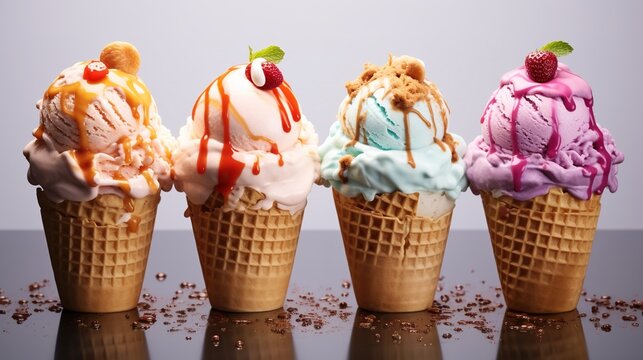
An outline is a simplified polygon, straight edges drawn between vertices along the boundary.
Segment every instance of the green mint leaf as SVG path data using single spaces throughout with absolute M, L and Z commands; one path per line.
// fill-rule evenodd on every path
M 274 45 L 272 45 L 258 51 L 254 51 L 250 47 L 250 57 L 249 61 L 251 62 L 257 58 L 263 58 L 273 63 L 278 64 L 284 57 L 285 53 L 282 49 Z
M 251 46 L 248 46 L 249 52 L 249 62 L 252 62 L 253 58 L 253 50 Z
M 547 44 L 540 48 L 540 50 L 553 52 L 557 57 L 561 57 L 569 54 L 573 51 L 573 47 L 569 44 L 567 42 L 561 41 L 554 41 Z

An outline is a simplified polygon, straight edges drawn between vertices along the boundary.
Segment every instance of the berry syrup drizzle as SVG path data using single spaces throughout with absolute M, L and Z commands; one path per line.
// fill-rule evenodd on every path
M 601 195 L 608 183 L 609 171 L 611 167 L 612 159 L 605 147 L 604 136 L 596 122 L 593 110 L 593 98 L 591 89 L 584 80 L 570 71 L 567 66 L 559 64 L 556 76 L 551 81 L 544 83 L 538 83 L 531 80 L 523 66 L 504 75 L 500 83 L 500 88 L 508 85 L 512 86 L 515 99 L 510 121 L 513 159 L 511 163 L 514 187 L 514 191 L 521 191 L 522 185 L 522 176 L 527 165 L 526 156 L 520 151 L 517 128 L 518 114 L 521 102 L 525 96 L 540 94 L 550 99 L 552 111 L 552 133 L 547 145 L 546 154 L 547 159 L 552 160 L 556 157 L 560 149 L 561 141 L 559 126 L 556 100 L 560 99 L 568 112 L 576 111 L 576 104 L 574 97 L 584 98 L 584 104 L 589 108 L 590 120 L 589 128 L 598 134 L 598 138 L 593 142 L 593 146 L 601 156 L 597 161 L 603 172 L 601 180 L 597 188 L 593 192 L 594 182 L 598 171 L 593 164 L 584 166 L 585 175 L 589 177 L 588 198 L 592 196 L 592 192 Z M 488 123 L 490 154 L 496 152 L 496 144 L 493 138 L 490 125 L 491 117 L 489 117 Z M 489 110 L 496 102 L 497 91 L 487 105 L 481 119 L 482 124 Z
M 197 100 L 192 110 L 192 118 L 195 119 L 197 107 L 203 97 L 204 111 L 202 120 L 204 124 L 204 133 L 201 139 L 197 161 L 197 173 L 205 174 L 207 167 L 208 145 L 210 138 L 209 110 L 211 89 L 215 83 L 221 99 L 221 121 L 223 129 L 223 146 L 218 169 L 218 181 L 214 190 L 222 194 L 226 199 L 236 185 L 237 181 L 245 167 L 245 163 L 232 157 L 236 151 L 231 143 L 230 124 L 230 118 L 229 114 L 231 105 L 230 96 L 225 91 L 224 80 L 231 72 L 243 68 L 240 66 L 233 66 L 215 80 L 208 86 Z M 301 119 L 299 105 L 289 85 L 285 81 L 275 89 L 268 90 L 273 96 L 280 113 L 281 125 L 284 132 L 289 133 L 292 128 L 291 120 L 298 123 Z M 277 145 L 273 140 L 260 138 L 269 143 L 271 153 L 279 156 L 278 166 L 284 166 L 283 157 Z M 252 167 L 252 175 L 259 175 L 260 171 L 259 157 L 257 157 Z M 289 112 L 283 102 L 282 97 L 286 100 Z M 246 123 L 243 119 L 236 120 Z M 254 134 L 247 134 L 254 138 Z

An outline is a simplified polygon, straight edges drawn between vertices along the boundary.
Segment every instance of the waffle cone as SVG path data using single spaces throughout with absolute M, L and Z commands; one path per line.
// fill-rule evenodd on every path
M 42 190 L 38 190 L 37 195 L 50 256 L 59 295 L 64 308 L 82 312 L 114 312 L 132 309 L 137 305 L 143 281 L 155 220 L 157 206 L 160 200 L 159 193 L 140 199 L 132 199 L 133 207 L 132 218 L 140 219 L 137 230 L 126 223 L 118 224 L 123 213 L 124 199 L 115 195 L 100 195 L 91 201 L 81 202 L 66 201 L 55 203 L 48 199 Z
M 452 214 L 452 210 L 437 219 L 415 216 L 418 203 L 418 194 L 404 194 L 399 192 L 377 195 L 373 201 L 369 202 L 360 197 L 348 198 L 333 190 L 334 199 L 350 272 L 358 305 L 362 308 L 379 312 L 412 312 L 431 308 L 438 281 Z
M 251 208 L 265 196 L 247 187 L 240 201 L 246 208 L 242 210 L 223 210 L 223 196 L 214 191 L 203 205 L 198 205 L 188 202 L 188 212 L 190 216 L 200 261 L 210 302 L 213 308 L 225 311 L 242 312 L 253 312 L 274 310 L 283 306 L 293 265 L 303 214 L 303 210 L 294 214 L 276 207 L 267 210 Z
M 594 195 L 588 200 L 580 200 L 558 188 L 553 188 L 546 194 L 527 201 L 518 201 L 507 196 L 495 197 L 485 191 L 481 193 L 491 240 L 502 288 L 509 309 L 531 313 L 559 313 L 574 310 L 577 306 L 590 256 L 592 244 L 600 211 L 600 195 Z
M 535 320 L 540 324 L 536 326 L 540 331 L 530 328 L 534 326 L 534 319 L 527 318 L 522 320 L 515 318 L 521 314 L 506 313 L 503 320 L 497 359 L 522 359 L 526 360 L 547 359 L 555 360 L 572 359 L 589 359 L 585 337 L 578 311 L 574 311 L 560 314 L 540 316 Z
M 66 310 L 62 312 L 59 324 L 54 356 L 55 359 L 149 359 L 149 354 L 145 332 L 132 330 L 131 322 L 138 318 L 138 311 L 134 309 L 126 312 L 103 314 L 96 314 L 78 313 Z M 92 322 L 97 322 L 101 327 L 97 329 L 92 327 Z

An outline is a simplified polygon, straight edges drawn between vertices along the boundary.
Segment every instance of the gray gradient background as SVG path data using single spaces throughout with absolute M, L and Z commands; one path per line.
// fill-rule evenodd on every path
M 161 3 L 157 1 L 3 1 L 0 5 L 0 75 L 4 84 L 0 87 L 0 118 L 4 127 L 0 134 L 0 152 L 2 156 L 2 182 L 0 197 L 0 229 L 37 229 L 41 227 L 34 189 L 26 180 L 27 163 L 20 152 L 39 121 L 35 103 L 59 71 L 78 61 L 97 57 L 103 45 L 116 39 L 133 42 L 142 54 L 141 76 L 155 97 L 165 125 L 176 134 L 190 112 L 196 98 L 206 85 L 229 66 L 247 60 L 247 44 L 257 48 L 275 43 L 286 49 L 286 58 L 280 67 L 295 90 L 304 112 L 324 140 L 345 92 L 342 84 L 359 73 L 364 62 L 385 63 L 388 53 L 413 55 L 426 61 L 428 78 L 438 84 L 452 111 L 449 130 L 471 141 L 479 132 L 479 118 L 484 106 L 503 73 L 521 64 L 527 52 L 551 40 L 564 39 L 576 48 L 575 53 L 563 60 L 592 85 L 596 100 L 595 111 L 599 124 L 610 129 L 619 147 L 626 155 L 626 161 L 619 169 L 619 192 L 605 194 L 599 227 L 605 229 L 643 229 L 639 207 L 643 202 L 643 196 L 638 187 L 643 170 L 640 148 L 636 148 L 643 130 L 643 120 L 637 108 L 641 101 L 643 42 L 642 3 L 633 1 L 491 1 L 385 1 L 344 1 L 332 0 L 309 3 L 294 1 L 186 1 Z M 329 189 L 315 187 L 310 195 L 304 223 L 304 229 L 338 229 Z M 185 229 L 190 223 L 182 216 L 185 205 L 184 195 L 174 191 L 163 195 L 156 229 Z M 467 192 L 458 199 L 452 227 L 459 229 L 483 229 L 485 225 L 480 199 Z

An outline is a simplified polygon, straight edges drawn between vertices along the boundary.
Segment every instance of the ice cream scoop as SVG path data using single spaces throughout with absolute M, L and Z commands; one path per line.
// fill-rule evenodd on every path
M 349 198 L 360 194 L 370 202 L 376 194 L 400 191 L 405 193 L 424 192 L 445 192 L 453 201 L 466 186 L 463 157 L 466 146 L 464 140 L 457 135 L 447 132 L 449 109 L 436 85 L 425 79 L 425 66 L 421 60 L 407 56 L 391 58 L 385 66 L 366 65 L 362 74 L 354 81 L 346 83 L 348 94 L 340 105 L 336 122 L 332 125 L 329 136 L 319 149 L 322 159 L 322 176 L 338 191 Z
M 95 153 L 100 152 L 123 137 L 127 137 L 139 129 L 139 121 L 135 117 L 124 93 L 121 89 L 126 88 L 132 100 L 141 103 L 137 106 L 145 107 L 149 109 L 151 98 L 148 92 L 143 90 L 139 93 L 133 82 L 129 87 L 126 78 L 113 75 L 115 71 L 109 77 L 115 80 L 105 79 L 114 82 L 109 84 L 102 82 L 91 82 L 83 80 L 83 73 L 85 68 L 92 65 L 87 63 L 78 63 L 73 66 L 62 71 L 37 106 L 41 111 L 41 118 L 43 129 L 51 139 L 55 149 L 59 152 L 84 148 Z M 81 116 L 83 121 L 77 121 Z
M 91 200 L 99 194 L 115 194 L 128 197 L 141 198 L 157 192 L 161 188 L 168 191 L 172 185 L 170 177 L 171 157 L 174 141 L 170 133 L 161 123 L 154 100 L 146 86 L 136 74 L 123 71 L 118 66 L 134 71 L 138 69 L 138 52 L 130 43 L 115 42 L 105 47 L 101 60 L 91 60 L 77 63 L 61 72 L 47 90 L 36 106 L 40 111 L 40 125 L 33 133 L 35 138 L 23 150 L 30 164 L 28 176 L 30 183 L 42 187 L 49 199 L 58 202 L 63 200 L 80 201 Z
M 177 189 L 186 193 L 189 200 L 196 204 L 203 204 L 214 190 L 226 196 L 226 208 L 235 208 L 245 188 L 249 187 L 265 195 L 265 199 L 257 205 L 268 210 L 275 204 L 280 208 L 295 211 L 303 209 L 312 184 L 319 177 L 319 158 L 316 151 L 318 139 L 312 125 L 301 113 L 299 104 L 289 84 L 281 78 L 274 79 L 272 64 L 269 69 L 265 66 L 252 66 L 258 62 L 267 62 L 261 57 L 249 63 L 231 67 L 206 87 L 195 103 L 192 114 L 180 132 L 178 149 L 175 154 L 175 181 Z M 275 86 L 266 90 L 267 85 Z
M 519 200 L 524 200 L 545 194 L 554 186 L 561 187 L 580 199 L 588 199 L 594 193 L 601 194 L 606 186 L 612 191 L 617 190 L 616 165 L 623 161 L 623 154 L 616 149 L 613 138 L 608 131 L 597 124 L 593 110 L 593 98 L 590 86 L 580 77 L 572 72 L 566 65 L 559 62 L 555 77 L 546 83 L 539 83 L 530 78 L 524 66 L 507 73 L 502 77 L 499 88 L 493 94 L 481 117 L 482 134 L 470 144 L 465 158 L 468 166 L 467 174 L 473 191 L 488 190 L 507 195 Z

